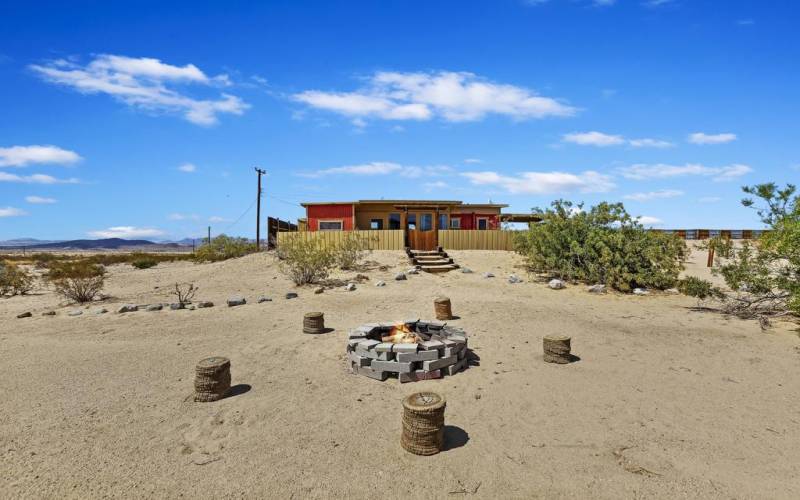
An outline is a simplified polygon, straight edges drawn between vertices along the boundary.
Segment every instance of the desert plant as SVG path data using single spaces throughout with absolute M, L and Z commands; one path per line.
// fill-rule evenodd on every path
M 756 209 L 762 221 L 771 229 L 755 242 L 746 241 L 738 246 L 720 238 L 711 239 L 704 247 L 715 250 L 715 266 L 711 272 L 723 278 L 728 289 L 713 287 L 707 281 L 703 287 L 696 284 L 685 284 L 690 278 L 684 279 L 681 288 L 684 293 L 702 300 L 714 300 L 724 312 L 746 318 L 757 318 L 765 328 L 770 318 L 790 314 L 800 314 L 800 199 L 793 184 L 781 189 L 772 183 L 743 187 L 744 192 L 762 200 L 765 206 L 756 206 L 756 201 L 751 198 L 743 199 L 742 205 Z M 709 287 L 714 291 L 708 294 Z
M 103 266 L 85 261 L 67 262 L 52 263 L 49 272 L 45 275 L 45 279 L 54 286 L 56 293 L 74 301 L 82 303 L 92 301 L 97 296 L 104 286 L 106 272 Z
M 332 269 L 336 266 L 337 258 L 337 248 L 328 246 L 325 242 L 318 239 L 306 239 L 298 237 L 282 241 L 277 250 L 277 254 L 280 260 L 280 268 L 295 284 L 300 285 L 318 282 L 328 277 Z
M 256 245 L 245 238 L 237 237 L 231 237 L 221 234 L 199 248 L 195 253 L 194 259 L 198 262 L 215 262 L 243 256 L 252 253 L 256 251 Z
M 136 259 L 131 262 L 131 264 L 134 268 L 142 270 L 151 268 L 157 265 L 158 261 L 152 258 L 153 257 L 144 256 Z
M 366 255 L 371 252 L 369 245 L 370 242 L 368 237 L 354 232 L 348 232 L 343 235 L 342 241 L 336 247 L 336 263 L 341 269 L 348 270 L 358 269 L 361 266 Z
M 585 211 L 582 204 L 575 205 L 569 201 L 557 200 L 547 209 L 533 209 L 541 218 L 542 222 L 530 226 L 528 230 L 520 233 L 515 240 L 515 250 L 526 258 L 528 269 L 532 272 L 567 280 L 591 283 L 602 283 L 626 293 L 638 287 L 662 289 L 674 286 L 687 254 L 686 244 L 675 235 L 647 230 L 634 218 L 627 213 L 622 204 L 601 203 Z
M 177 297 L 178 303 L 182 306 L 191 302 L 198 289 L 193 283 L 175 283 L 173 294 Z
M 32 274 L 25 269 L 10 263 L 0 263 L 0 296 L 5 295 L 23 295 L 32 290 L 35 278 Z

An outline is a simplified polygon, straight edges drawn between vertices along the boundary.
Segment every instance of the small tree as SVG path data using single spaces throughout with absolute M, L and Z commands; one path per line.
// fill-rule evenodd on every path
M 348 270 L 356 269 L 361 266 L 363 260 L 367 254 L 371 252 L 369 248 L 369 238 L 351 231 L 344 234 L 341 242 L 337 245 L 336 252 L 336 260 L 337 264 L 341 269 Z
M 62 262 L 51 264 L 50 270 L 45 276 L 46 280 L 54 286 L 56 293 L 74 301 L 82 303 L 92 301 L 103 288 L 106 274 L 105 269 L 102 265 L 94 264 L 84 261 Z
M 200 247 L 195 253 L 195 260 L 198 262 L 215 262 L 243 256 L 256 251 L 256 245 L 245 238 L 237 237 L 230 237 L 222 234 L 210 240 L 212 241 Z
M 7 264 L 0 262 L 0 296 L 5 295 L 23 295 L 32 290 L 35 279 L 33 275 L 25 269 L 10 263 Z
M 337 259 L 337 248 L 327 246 L 325 242 L 318 239 L 305 239 L 300 236 L 282 241 L 277 250 L 277 254 L 280 260 L 280 269 L 285 274 L 297 285 L 315 283 L 328 277 L 331 271 L 335 267 Z
M 178 298 L 178 303 L 182 306 L 191 303 L 192 300 L 198 289 L 193 283 L 175 283 L 175 288 L 173 294 Z

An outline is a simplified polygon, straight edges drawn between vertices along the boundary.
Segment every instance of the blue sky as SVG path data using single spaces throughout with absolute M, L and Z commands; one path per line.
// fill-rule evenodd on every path
M 666 228 L 758 228 L 757 216 L 739 205 L 742 184 L 800 181 L 797 116 L 800 111 L 800 42 L 795 32 L 800 6 L 794 1 L 720 1 L 682 0 L 489 0 L 485 1 L 79 2 L 3 2 L 0 14 L 0 237 L 73 238 L 117 236 L 174 239 L 202 235 L 209 223 L 214 231 L 253 236 L 256 165 L 267 170 L 262 214 L 294 219 L 304 214 L 299 201 L 389 198 L 436 198 L 509 203 L 509 211 L 525 212 L 559 197 L 592 204 L 602 200 L 621 201 L 646 223 Z

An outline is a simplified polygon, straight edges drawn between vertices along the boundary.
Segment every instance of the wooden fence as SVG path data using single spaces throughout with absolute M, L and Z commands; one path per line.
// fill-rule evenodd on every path
M 310 240 L 314 239 L 323 241 L 327 245 L 337 245 L 350 234 L 354 234 L 368 242 L 368 248 L 372 250 L 402 250 L 404 247 L 404 231 L 400 230 L 358 230 L 354 231 L 321 231 L 281 232 L 277 234 L 278 245 L 293 239 Z
M 503 230 L 440 230 L 438 233 L 439 245 L 447 250 L 504 250 L 509 251 L 514 249 L 514 237 L 517 231 Z

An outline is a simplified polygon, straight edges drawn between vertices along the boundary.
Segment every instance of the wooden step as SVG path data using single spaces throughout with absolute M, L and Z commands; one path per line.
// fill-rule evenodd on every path
M 412 256 L 412 259 L 420 261 L 426 261 L 439 260 L 449 258 L 447 254 L 435 254 L 437 255 L 416 256 Z
M 414 264 L 422 266 L 431 266 L 444 265 L 453 264 L 453 259 L 444 259 L 428 260 L 424 260 L 414 259 Z
M 448 272 L 452 270 L 458 269 L 459 266 L 455 264 L 446 264 L 444 265 L 422 265 L 421 268 L 422 271 L 430 273 L 439 273 Z

